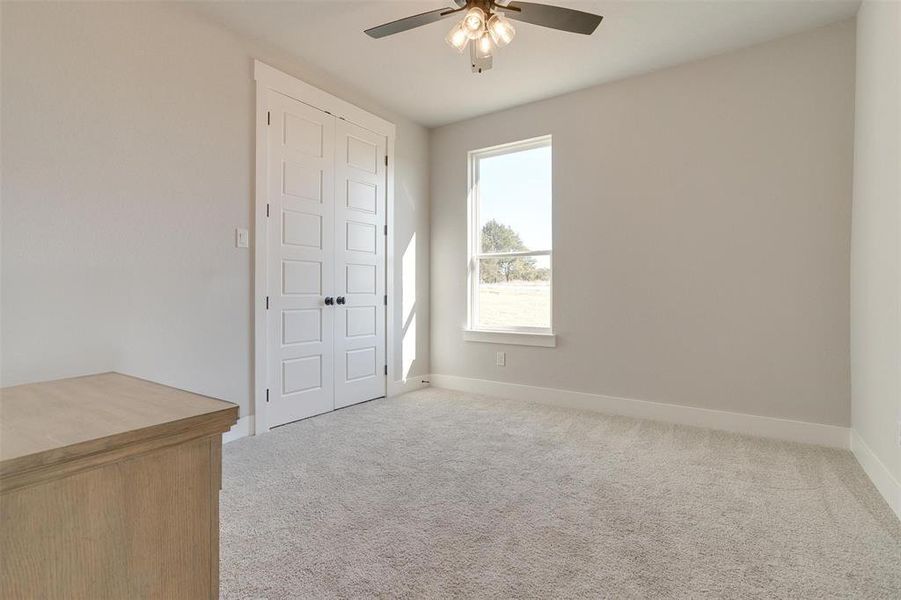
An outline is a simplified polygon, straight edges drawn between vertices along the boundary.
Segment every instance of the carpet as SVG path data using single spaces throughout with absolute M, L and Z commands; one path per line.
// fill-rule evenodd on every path
M 224 445 L 221 505 L 221 595 L 229 598 L 901 598 L 901 525 L 849 452 L 695 428 L 503 400 L 430 388 L 395 398 L 377 400 L 280 427 L 267 434 Z

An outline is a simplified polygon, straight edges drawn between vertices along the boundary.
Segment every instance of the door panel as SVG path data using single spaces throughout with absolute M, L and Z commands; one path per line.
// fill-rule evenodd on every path
M 270 111 L 268 150 L 269 227 L 268 296 L 268 423 L 271 427 L 386 395 L 385 342 L 386 171 L 384 137 L 270 90 L 267 99 Z M 326 306 L 325 297 L 340 298 L 344 302 Z
M 335 259 L 334 254 L 334 163 L 335 117 L 275 92 L 269 92 L 270 123 L 268 148 L 269 204 L 269 259 L 268 370 L 269 388 L 268 425 L 274 426 L 332 410 L 334 394 L 334 349 L 333 336 L 335 311 L 323 303 L 324 296 L 334 296 Z
M 385 361 L 385 251 L 386 195 L 385 138 L 344 120 L 338 120 L 336 124 L 335 181 L 335 237 L 336 247 L 335 278 L 335 295 L 345 297 L 345 305 L 336 305 L 335 352 L 335 406 L 340 407 L 384 396 L 386 388 Z

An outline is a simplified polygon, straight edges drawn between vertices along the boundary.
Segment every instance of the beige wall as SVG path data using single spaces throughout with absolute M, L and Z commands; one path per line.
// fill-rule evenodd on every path
M 152 3 L 2 3 L 2 163 L 2 385 L 115 369 L 239 403 L 245 415 L 251 393 L 251 251 L 234 248 L 234 228 L 252 228 L 255 93 L 251 59 L 257 58 L 397 123 L 396 176 L 398 298 L 404 276 L 402 258 L 415 232 L 416 286 L 406 296 L 415 294 L 421 326 L 405 352 L 415 352 L 414 372 L 428 373 L 428 131 L 376 105 L 356 91 L 274 49 L 252 44 L 176 5 Z
M 432 373 L 534 385 L 845 426 L 849 425 L 849 250 L 854 78 L 854 21 L 847 21 L 763 45 L 435 129 L 431 137 L 432 248 Z M 552 349 L 464 342 L 460 333 L 466 322 L 466 151 L 543 134 L 553 134 L 554 188 L 554 319 L 559 347 Z M 506 350 L 507 367 L 495 367 L 497 350 Z
M 897 440 L 901 411 L 901 4 L 885 2 L 864 2 L 858 15 L 857 34 L 857 69 L 852 246 L 851 305 L 852 424 L 854 429 L 887 468 L 897 481 L 901 483 L 901 451 Z M 901 500 L 896 508 L 901 515 Z

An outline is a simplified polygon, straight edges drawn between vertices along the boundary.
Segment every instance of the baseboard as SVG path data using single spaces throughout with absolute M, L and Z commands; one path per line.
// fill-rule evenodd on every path
M 494 396 L 507 399 L 524 400 L 547 405 L 595 411 L 618 415 L 714 429 L 783 440 L 845 449 L 849 449 L 850 439 L 849 428 L 837 426 L 677 405 L 564 390 L 523 385 L 437 374 L 432 374 L 430 380 L 432 385 L 436 387 Z
M 416 375 L 414 376 L 410 376 L 406 381 L 399 381 L 389 382 L 388 389 L 388 397 L 392 397 L 427 387 L 429 386 L 429 375 Z
M 241 438 L 249 436 L 253 430 L 253 415 L 248 415 L 239 418 L 236 424 L 228 431 L 222 434 L 222 442 L 225 443 L 231 442 Z
M 873 451 L 869 447 L 857 431 L 852 428 L 851 433 L 851 450 L 866 474 L 897 516 L 901 521 L 901 483 L 892 474 Z

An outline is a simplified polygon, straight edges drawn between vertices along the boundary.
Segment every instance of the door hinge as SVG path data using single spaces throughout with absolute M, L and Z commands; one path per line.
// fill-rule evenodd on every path
M 269 390 L 267 387 L 266 392 L 266 402 L 268 403 L 270 401 L 269 396 Z
M 269 310 L 269 296 L 266 296 L 266 310 Z
M 384 367 L 384 374 L 387 375 L 388 373 L 388 367 L 386 364 Z
M 387 237 L 388 231 L 388 226 L 386 225 L 384 225 L 384 235 L 386 235 Z
M 384 305 L 387 306 L 388 295 L 386 293 L 384 296 Z
M 270 217 L 270 205 L 271 204 L 267 203 L 266 208 L 266 216 L 267 218 Z
M 271 125 L 271 112 L 269 111 L 267 111 L 267 125 Z
M 385 166 L 388 166 L 388 157 L 389 156 L 385 155 Z

